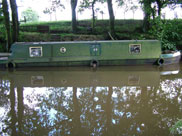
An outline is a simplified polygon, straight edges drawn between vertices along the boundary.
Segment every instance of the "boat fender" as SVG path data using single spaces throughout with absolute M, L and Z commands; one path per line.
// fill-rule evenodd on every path
M 16 68 L 16 64 L 13 62 L 8 62 L 6 65 L 7 68 Z
M 160 66 L 164 64 L 164 59 L 163 58 L 159 58 L 157 61 L 157 64 Z
M 91 67 L 95 68 L 99 66 L 99 62 L 96 60 L 92 60 L 90 64 Z

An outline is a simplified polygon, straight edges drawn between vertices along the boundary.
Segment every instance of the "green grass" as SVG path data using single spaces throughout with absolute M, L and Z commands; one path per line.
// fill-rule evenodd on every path
M 45 42 L 50 41 L 50 35 L 49 34 L 45 34 L 34 32 L 20 32 L 19 37 L 19 42 Z
M 48 25 L 50 28 L 50 30 L 54 31 L 58 30 L 57 31 L 71 32 L 71 21 L 55 21 L 53 22 L 44 22 L 26 23 L 22 24 L 21 23 L 20 28 L 30 27 L 29 32 L 34 32 L 35 27 L 39 25 Z M 116 30 L 121 32 L 125 32 L 129 31 L 129 32 L 133 31 L 137 28 L 141 27 L 142 25 L 142 21 L 140 20 L 116 20 L 115 22 L 115 26 Z M 109 31 L 109 20 L 96 20 L 95 33 L 98 34 L 102 34 Z M 82 21 L 78 21 L 78 31 L 79 29 L 78 33 L 88 34 L 91 33 L 87 30 L 90 28 L 91 28 L 91 20 L 80 20 Z
M 50 25 L 48 26 L 55 25 L 66 25 L 66 26 L 71 24 L 71 22 L 69 21 L 43 21 L 39 22 L 33 22 L 23 23 L 19 26 L 28 26 L 32 25 L 30 26 L 44 25 Z
M 72 33 L 71 25 L 71 21 L 61 21 L 43 22 L 25 23 L 20 25 L 20 30 L 24 32 L 20 34 L 21 40 L 27 42 L 32 40 L 33 41 L 52 41 L 51 39 L 52 35 L 60 35 L 56 37 L 60 36 L 59 40 L 62 41 L 86 40 L 110 40 L 110 38 L 108 34 L 109 30 L 109 20 L 96 20 L 95 27 L 93 31 L 91 27 L 92 23 L 92 20 L 81 20 L 77 22 L 78 28 L 78 30 L 76 34 Z M 143 20 L 135 20 L 132 19 L 128 20 L 115 20 L 115 27 L 116 35 L 118 40 L 131 40 L 135 39 L 139 40 L 150 39 L 157 39 L 157 37 L 156 37 L 150 33 L 144 33 L 142 32 L 142 28 Z M 42 33 L 37 33 L 37 26 L 39 25 L 44 25 L 49 26 L 50 31 L 46 34 Z M 165 21 L 171 22 L 175 22 L 175 24 L 179 26 L 180 32 L 182 29 L 182 19 L 179 19 L 175 20 L 167 20 Z
M 37 30 L 37 25 L 46 25 L 48 24 L 50 29 L 50 33 L 48 34 L 58 34 L 62 37 L 60 39 L 61 41 L 85 40 L 109 40 L 110 38 L 108 35 L 109 30 L 108 21 L 109 20 L 97 20 L 96 25 L 94 30 L 92 30 L 91 25 L 91 24 L 88 20 L 78 21 L 78 29 L 77 34 L 73 34 L 71 29 L 71 25 L 67 25 L 69 24 L 68 21 L 66 26 L 64 26 L 65 22 L 50 22 L 43 23 L 43 22 L 36 24 L 38 23 L 32 23 L 24 25 L 21 25 L 21 30 L 24 31 L 24 38 L 20 38 L 25 41 L 30 41 L 31 37 L 33 41 L 37 41 L 41 39 L 42 38 L 40 38 L 36 37 L 42 35 L 35 34 L 37 35 L 35 37 L 34 34 Z M 129 26 L 130 25 L 124 23 L 128 23 L 126 20 L 123 24 L 123 22 L 120 23 L 117 19 L 115 24 L 119 24 L 115 26 L 117 37 L 118 40 L 122 40 L 123 39 L 127 40 L 132 39 L 138 39 L 140 38 L 138 30 L 141 31 L 141 24 L 137 23 L 137 25 L 132 19 L 130 23 L 130 24 L 134 24 Z M 30 36 L 31 31 L 32 32 L 33 32 L 32 36 Z M 29 32 L 29 33 L 25 33 L 25 32 Z M 50 39 L 51 38 L 47 39 L 50 40 Z M 40 36 L 43 37 L 45 36 Z M 77 38 L 80 37 L 82 38 Z

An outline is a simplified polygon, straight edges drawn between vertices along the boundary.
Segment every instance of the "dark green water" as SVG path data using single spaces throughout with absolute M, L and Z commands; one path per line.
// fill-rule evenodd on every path
M 11 71 L 0 71 L 0 135 L 37 136 L 49 135 L 62 136 L 66 135 L 79 136 L 140 136 L 165 136 L 172 135 L 169 130 L 175 123 L 178 119 L 182 119 L 182 65 L 174 65 L 161 68 L 154 66 L 110 67 L 102 67 L 95 70 L 88 68 L 70 68 L 18 69 Z

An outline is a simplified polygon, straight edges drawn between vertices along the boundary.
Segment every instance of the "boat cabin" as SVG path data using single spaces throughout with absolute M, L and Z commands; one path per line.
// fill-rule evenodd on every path
M 76 41 L 70 42 L 42 42 L 20 43 L 16 43 L 12 45 L 11 50 L 11 54 L 7 62 L 13 66 L 69 66 L 92 65 L 90 66 L 97 65 L 123 65 L 150 64 L 154 64 L 161 55 L 161 43 L 156 40 L 125 40 L 121 41 L 84 41 L 74 42 Z

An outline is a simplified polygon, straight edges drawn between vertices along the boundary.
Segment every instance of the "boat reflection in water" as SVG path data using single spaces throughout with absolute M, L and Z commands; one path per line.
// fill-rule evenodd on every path
M 181 100 L 182 96 L 182 80 L 180 67 L 179 65 L 167 66 L 169 67 L 160 68 L 155 66 L 151 67 L 101 67 L 96 70 L 88 68 L 64 68 L 18 69 L 11 71 L 0 71 L 0 94 L 1 108 L 0 117 L 1 121 L 0 134 L 4 135 L 72 135 L 76 136 L 99 135 L 107 136 L 116 135 L 169 135 L 170 133 L 169 128 L 180 118 L 182 118 L 182 104 Z

